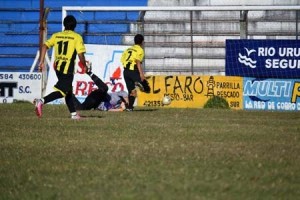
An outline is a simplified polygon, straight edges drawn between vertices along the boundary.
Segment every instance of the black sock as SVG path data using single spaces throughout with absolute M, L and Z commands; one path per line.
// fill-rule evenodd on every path
M 73 92 L 69 92 L 65 97 L 65 100 L 70 113 L 72 113 L 76 112 L 76 111 L 73 98 L 72 93 Z
M 56 91 L 51 93 L 42 99 L 44 99 L 44 104 L 46 104 L 47 103 L 63 97 L 63 96 L 60 92 Z
M 135 101 L 135 97 L 133 96 L 129 96 L 129 103 L 128 107 L 129 109 L 133 109 L 133 106 Z

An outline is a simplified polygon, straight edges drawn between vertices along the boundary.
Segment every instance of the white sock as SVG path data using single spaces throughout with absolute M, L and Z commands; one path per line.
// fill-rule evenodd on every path
M 76 116 L 78 114 L 76 112 L 72 112 L 71 115 L 72 116 Z

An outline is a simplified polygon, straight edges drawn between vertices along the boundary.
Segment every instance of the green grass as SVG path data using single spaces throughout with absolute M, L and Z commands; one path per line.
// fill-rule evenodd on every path
M 300 112 L 277 112 L 241 111 L 210 109 L 150 109 L 142 108 L 138 111 L 121 113 L 92 111 L 82 111 L 83 120 L 71 121 L 66 106 L 45 105 L 42 119 L 37 118 L 33 111 L 33 105 L 26 103 L 17 103 L 13 104 L 0 104 L 0 199 L 104 199 L 202 199 L 300 199 Z

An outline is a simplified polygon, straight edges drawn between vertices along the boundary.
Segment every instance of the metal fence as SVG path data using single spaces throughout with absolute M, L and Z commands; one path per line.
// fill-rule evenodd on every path
M 226 39 L 298 39 L 299 33 L 299 14 L 300 6 L 193 6 L 189 7 L 62 7 L 62 19 L 69 13 L 73 13 L 77 12 L 80 17 L 85 23 L 84 35 L 98 37 L 122 36 L 122 41 L 124 45 L 132 44 L 132 38 L 137 32 L 145 35 L 145 53 L 144 70 L 149 73 L 156 74 L 166 74 L 170 73 L 185 74 L 224 74 L 225 70 L 225 43 Z M 108 32 L 98 30 L 101 24 L 127 24 L 129 28 L 126 32 L 117 31 L 112 30 Z M 113 19 L 106 17 L 103 19 L 97 18 L 89 19 L 89 16 L 95 16 L 100 12 L 105 13 L 117 12 L 125 16 L 125 18 Z M 125 19 L 133 12 L 139 12 L 138 20 Z

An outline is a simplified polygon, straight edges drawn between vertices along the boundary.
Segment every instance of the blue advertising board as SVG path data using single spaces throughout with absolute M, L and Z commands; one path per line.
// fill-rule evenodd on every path
M 300 78 L 300 40 L 231 40 L 226 40 L 226 65 L 225 70 L 227 76 L 240 76 L 245 77 L 268 78 Z
M 244 78 L 243 87 L 243 95 L 244 99 L 243 104 L 245 110 L 268 110 L 289 111 L 300 111 L 300 79 L 270 79 L 248 78 Z

